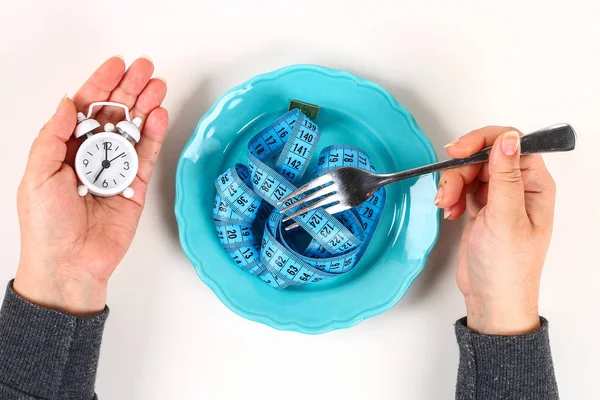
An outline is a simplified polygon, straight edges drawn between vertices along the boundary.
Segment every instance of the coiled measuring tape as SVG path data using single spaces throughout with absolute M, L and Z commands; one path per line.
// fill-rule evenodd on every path
M 251 139 L 248 145 L 248 165 L 237 164 L 217 177 L 215 184 L 217 192 L 213 208 L 213 217 L 220 242 L 239 267 L 258 277 L 274 288 L 283 289 L 291 285 L 302 285 L 341 275 L 353 269 L 364 253 L 373 235 L 384 208 L 386 195 L 383 186 L 366 202 L 357 207 L 332 216 L 322 208 L 317 208 L 293 219 L 301 227 L 286 232 L 281 224 L 284 216 L 275 205 L 278 201 L 294 191 L 304 175 L 315 152 L 321 133 L 317 125 L 296 108 L 286 113 Z M 364 151 L 356 147 L 345 145 L 335 145 L 322 149 L 311 178 L 318 177 L 336 168 L 351 166 L 375 172 L 375 168 Z M 291 205 L 304 196 L 289 199 L 282 207 Z

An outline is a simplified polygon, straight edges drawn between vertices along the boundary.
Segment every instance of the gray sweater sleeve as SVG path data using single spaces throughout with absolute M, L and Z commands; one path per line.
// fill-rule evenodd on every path
M 30 303 L 14 292 L 10 281 L 0 313 L 0 399 L 5 400 L 55 399 L 66 400 L 74 399 L 87 400 L 95 399 L 94 389 L 100 346 L 104 325 L 108 315 L 108 308 L 98 314 L 87 317 L 77 317 L 71 314 L 44 308 Z
M 462 318 L 455 324 L 455 330 L 460 352 L 460 357 L 456 390 L 456 400 L 493 400 L 508 399 L 531 400 L 558 400 L 559 396 L 554 371 L 548 333 L 548 321 L 540 317 L 541 328 L 533 333 L 519 336 L 498 336 L 478 334 L 467 328 L 467 318 Z
M 0 400 L 23 400 L 42 399 L 46 400 L 95 399 L 94 388 L 101 340 L 105 322 L 108 316 L 108 308 L 94 316 L 80 318 L 70 314 L 43 308 L 26 301 L 15 293 L 10 281 L 0 313 Z M 456 400 L 493 400 L 508 399 L 531 400 L 558 400 L 558 393 L 550 350 L 547 321 L 541 317 L 542 327 L 537 331 L 523 336 L 494 336 L 478 334 L 468 329 L 465 317 L 456 323 L 455 329 L 460 351 L 460 358 L 456 391 Z

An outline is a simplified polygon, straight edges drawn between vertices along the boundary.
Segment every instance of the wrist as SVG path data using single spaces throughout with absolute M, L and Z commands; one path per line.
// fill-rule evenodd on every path
M 503 299 L 485 300 L 469 296 L 464 299 L 467 307 L 467 325 L 469 329 L 482 334 L 495 335 L 521 335 L 533 332 L 540 328 L 540 322 L 538 308 L 537 296 L 533 296 L 529 299 Z
M 18 269 L 13 285 L 13 290 L 19 295 L 30 302 L 43 307 L 70 313 L 79 316 L 93 315 L 103 311 L 105 307 L 107 290 L 107 282 L 90 277 L 82 276 L 69 276 L 63 273 L 64 269 L 35 266 L 21 263 Z

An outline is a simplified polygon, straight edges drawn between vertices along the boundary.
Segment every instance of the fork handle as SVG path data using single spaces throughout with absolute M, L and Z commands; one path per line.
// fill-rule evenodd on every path
M 520 141 L 522 155 L 539 153 L 572 151 L 575 147 L 576 141 L 576 135 L 574 130 L 570 124 L 557 124 L 531 133 L 522 137 Z M 423 166 L 393 174 L 383 174 L 379 176 L 382 178 L 381 186 L 401 180 L 444 170 L 487 161 L 491 150 L 493 146 L 489 146 L 474 154 L 465 158 L 452 159 Z

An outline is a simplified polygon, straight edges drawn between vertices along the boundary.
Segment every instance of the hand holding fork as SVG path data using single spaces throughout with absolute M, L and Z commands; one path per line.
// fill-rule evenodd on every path
M 360 205 L 370 197 L 382 186 L 402 180 L 447 169 L 459 167 L 488 161 L 491 145 L 474 154 L 464 158 L 452 159 L 392 174 L 377 174 L 354 167 L 344 167 L 334 170 L 311 181 L 279 201 L 278 206 L 291 199 L 303 195 L 307 195 L 279 211 L 285 213 L 301 205 L 305 205 L 284 218 L 283 223 L 288 221 L 315 208 L 322 207 L 332 215 Z M 557 124 L 521 137 L 520 142 L 521 155 L 550 152 L 569 151 L 575 149 L 576 137 L 575 132 L 569 124 Z M 293 229 L 296 225 L 286 226 L 286 230 Z

